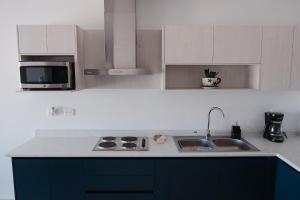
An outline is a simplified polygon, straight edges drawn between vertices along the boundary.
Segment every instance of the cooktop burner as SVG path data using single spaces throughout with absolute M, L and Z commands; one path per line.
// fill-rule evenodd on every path
M 105 136 L 107 137 L 101 137 L 94 148 L 94 151 L 148 151 L 149 147 L 148 137 L 135 137 L 131 136 L 121 137 Z
M 101 142 L 101 144 L 100 142 L 98 146 L 101 148 L 105 149 L 112 148 L 116 147 L 116 143 L 114 142 Z
M 138 146 L 134 143 L 124 143 L 123 145 L 122 143 L 122 148 L 127 149 L 133 149 L 137 147 Z
M 103 139 L 102 137 L 103 141 L 111 141 L 116 140 L 116 137 L 103 137 Z
M 127 137 L 123 137 L 120 139 L 124 142 L 134 142 L 138 140 L 138 138 L 137 137 L 133 137 L 129 136 Z

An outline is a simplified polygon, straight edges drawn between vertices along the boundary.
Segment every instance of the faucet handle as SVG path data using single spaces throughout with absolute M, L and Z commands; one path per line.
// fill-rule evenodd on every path
M 210 131 L 211 130 L 207 129 L 206 140 L 210 140 L 211 136 Z

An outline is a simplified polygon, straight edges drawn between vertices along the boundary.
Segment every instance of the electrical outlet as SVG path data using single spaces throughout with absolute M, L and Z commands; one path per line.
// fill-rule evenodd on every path
M 60 116 L 66 116 L 68 117 L 77 115 L 76 114 L 76 109 L 74 108 L 66 107 L 56 106 L 52 106 L 50 107 L 46 110 L 47 117 L 48 116 L 53 116 L 51 117 Z
M 66 108 L 65 106 L 64 111 L 64 116 L 75 116 L 76 114 L 76 109 L 74 108 Z

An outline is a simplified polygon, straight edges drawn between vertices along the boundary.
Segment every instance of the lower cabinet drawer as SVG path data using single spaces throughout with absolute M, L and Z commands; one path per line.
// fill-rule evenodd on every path
M 154 189 L 154 177 L 152 176 L 86 176 L 84 181 L 85 189 L 86 192 L 99 192 L 106 191 L 104 192 L 111 191 L 127 191 L 125 192 L 132 191 L 153 191 Z
M 154 160 L 144 159 L 128 159 L 120 158 L 116 159 L 104 158 L 102 159 L 88 159 L 84 160 L 84 164 L 85 174 L 92 175 L 153 175 L 154 173 Z
M 84 200 L 154 200 L 154 195 L 150 193 L 86 193 L 85 196 Z

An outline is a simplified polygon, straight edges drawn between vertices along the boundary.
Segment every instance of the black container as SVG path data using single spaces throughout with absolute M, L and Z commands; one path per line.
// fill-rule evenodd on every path
M 235 139 L 239 139 L 240 141 L 241 137 L 241 130 L 240 126 L 236 125 L 234 126 L 232 126 L 231 137 L 231 138 Z

